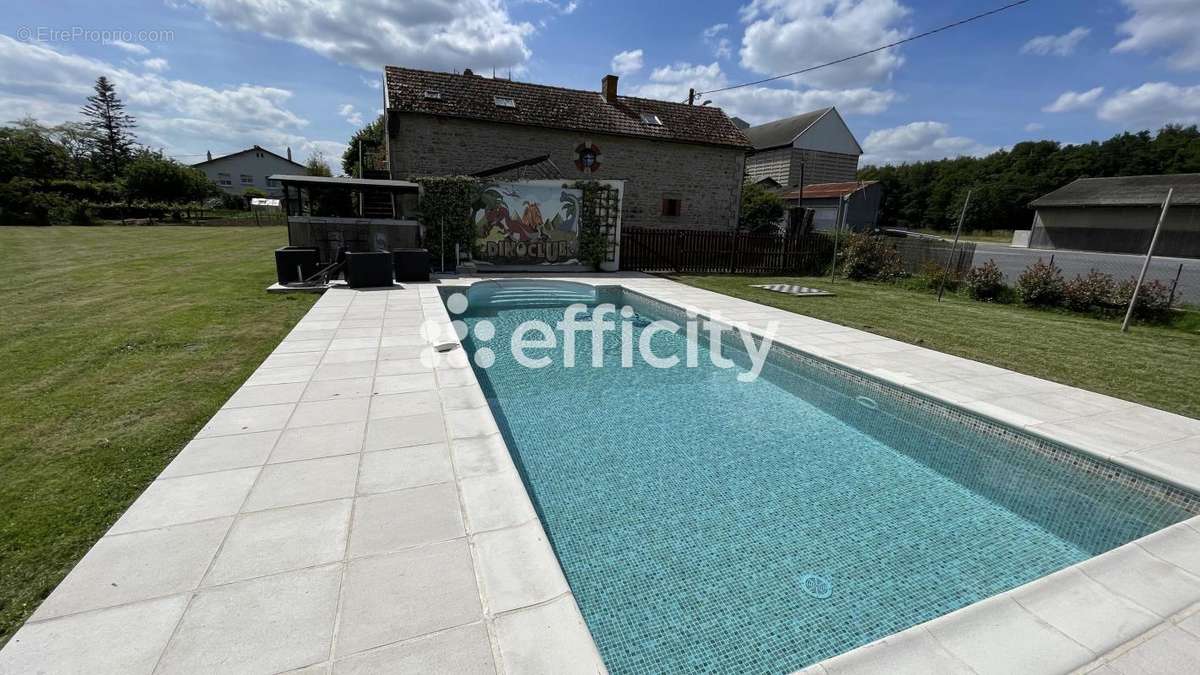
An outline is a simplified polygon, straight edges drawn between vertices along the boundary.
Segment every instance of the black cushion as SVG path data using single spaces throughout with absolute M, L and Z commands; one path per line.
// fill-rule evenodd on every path
M 428 281 L 430 276 L 430 255 L 427 249 L 419 248 L 407 248 L 405 249 L 393 249 L 392 254 L 394 263 L 395 279 L 399 281 Z
M 352 288 L 384 287 L 393 285 L 393 270 L 392 253 L 385 252 L 350 252 L 346 254 L 346 262 L 345 277 L 348 285 Z

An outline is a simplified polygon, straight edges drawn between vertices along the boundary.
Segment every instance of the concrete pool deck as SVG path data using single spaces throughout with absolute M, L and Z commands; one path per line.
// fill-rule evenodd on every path
M 433 369 L 421 363 L 423 321 L 450 322 L 434 283 L 399 290 L 328 292 L 74 569 L 0 652 L 0 672 L 258 672 L 351 673 L 374 672 L 604 672 L 600 658 L 462 350 Z M 1200 663 L 1200 518 L 1194 518 L 1067 569 L 813 666 L 808 672 L 1178 672 Z M 567 276 L 572 280 L 626 287 L 669 303 L 758 327 L 779 320 L 778 342 L 1200 492 L 1200 422 L 659 278 L 628 274 Z M 466 285 L 479 279 L 443 279 L 444 285 Z

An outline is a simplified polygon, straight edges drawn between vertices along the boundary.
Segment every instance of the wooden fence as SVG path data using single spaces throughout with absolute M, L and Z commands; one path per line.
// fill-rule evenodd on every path
M 624 270 L 709 274 L 717 273 L 817 275 L 827 272 L 833 253 L 833 239 L 822 234 L 811 234 L 796 238 L 772 235 L 757 235 L 728 231 L 676 230 L 630 228 L 621 232 L 620 268 Z

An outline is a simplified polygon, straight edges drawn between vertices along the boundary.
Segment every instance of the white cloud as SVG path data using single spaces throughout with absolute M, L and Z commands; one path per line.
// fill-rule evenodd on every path
M 338 113 L 347 123 L 356 127 L 361 127 L 363 124 L 362 114 L 351 104 L 347 103 L 339 106 Z
M 740 11 L 746 25 L 740 52 L 742 66 L 757 73 L 777 74 L 827 62 L 904 38 L 911 32 L 897 25 L 911 12 L 896 0 L 754 0 Z M 884 80 L 905 61 L 896 49 L 891 49 L 798 77 L 801 84 L 826 88 L 864 86 Z
M 730 39 L 722 35 L 730 26 L 726 23 L 719 23 L 708 27 L 702 31 L 702 38 L 704 42 L 713 48 L 714 56 L 718 59 L 724 59 L 729 58 L 732 54 L 732 49 Z
M 134 72 L 103 61 L 59 51 L 40 44 L 23 43 L 0 34 L 0 107 L 15 119 L 29 114 L 49 124 L 79 120 L 79 111 L 97 76 L 104 75 L 114 82 L 129 111 L 137 120 L 136 134 L 143 145 L 165 149 L 169 155 L 200 154 L 210 149 L 219 154 L 257 144 L 280 151 L 289 146 L 301 155 L 318 147 L 328 150 L 346 147 L 341 143 L 309 138 L 302 133 L 309 122 L 287 108 L 293 92 L 280 88 L 249 84 L 215 88 L 185 80 L 169 79 L 155 72 Z M 186 161 L 197 161 L 202 157 L 182 157 Z
M 143 45 L 131 43 L 119 40 L 114 40 L 104 43 L 108 45 L 136 55 L 146 55 L 150 53 L 149 49 Z
M 1168 64 L 1179 70 L 1200 69 L 1200 3 L 1193 0 L 1121 0 L 1134 15 L 1118 26 L 1118 32 L 1127 36 L 1112 49 L 1117 52 L 1165 50 L 1169 52 Z
M 300 45 L 337 62 L 372 70 L 391 64 L 447 71 L 469 67 L 482 71 L 492 68 L 517 67 L 532 55 L 524 40 L 535 30 L 531 23 L 512 20 L 502 0 L 421 0 L 417 2 L 388 2 L 384 0 L 305 0 L 293 4 L 273 0 L 189 0 L 204 11 L 211 20 L 225 27 L 253 32 Z
M 730 116 L 738 116 L 753 124 L 757 124 L 825 107 L 836 105 L 842 113 L 876 114 L 881 112 L 900 97 L 894 92 L 863 88 L 841 89 L 802 89 L 756 86 L 703 95 L 695 103 L 700 104 L 707 100 L 720 107 Z M 706 65 L 682 63 L 657 68 L 652 71 L 649 83 L 630 88 L 632 95 L 670 101 L 685 101 L 690 87 L 702 91 L 720 88 L 729 84 L 718 62 Z
M 562 14 L 567 15 L 573 14 L 578 8 L 578 2 L 572 1 L 564 5 L 561 10 L 560 10 Z
M 1097 114 L 1100 119 L 1120 124 L 1129 129 L 1156 129 L 1168 123 L 1200 124 L 1200 86 L 1179 86 L 1164 82 L 1149 82 L 1131 90 L 1120 90 L 1101 105 Z
M 864 154 L 862 158 L 862 165 L 895 164 L 967 156 L 980 156 L 988 154 L 998 148 L 986 146 L 970 138 L 951 135 L 949 124 L 932 121 L 922 121 L 891 128 L 872 131 L 863 142 Z
M 142 61 L 142 65 L 147 69 L 156 72 L 165 72 L 169 67 L 168 61 L 164 58 L 150 58 Z
M 364 85 L 376 90 L 380 90 L 382 85 L 382 81 L 380 77 L 359 76 Z
M 1035 133 L 1044 129 L 1044 125 L 1040 123 L 1032 122 L 1024 125 L 1024 131 L 1031 133 Z
M 1063 93 L 1053 102 L 1043 108 L 1043 112 L 1056 113 L 1068 112 L 1088 107 L 1095 104 L 1104 91 L 1104 87 L 1097 87 L 1084 92 L 1067 91 Z
M 1083 27 L 1077 27 L 1064 35 L 1046 35 L 1034 37 L 1024 44 L 1020 50 L 1021 54 L 1068 56 L 1072 54 L 1078 46 L 1091 32 L 1089 28 Z
M 623 51 L 617 54 L 612 58 L 611 63 L 612 71 L 618 75 L 629 75 L 637 72 L 641 70 L 643 66 L 643 49 L 637 49 L 635 50 Z

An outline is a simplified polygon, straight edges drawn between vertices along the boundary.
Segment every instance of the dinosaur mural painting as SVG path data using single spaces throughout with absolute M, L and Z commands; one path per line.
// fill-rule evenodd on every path
M 578 262 L 581 190 L 564 187 L 560 184 L 534 183 L 495 183 L 484 187 L 474 207 L 473 219 L 481 262 L 505 265 L 556 264 L 574 264 Z

